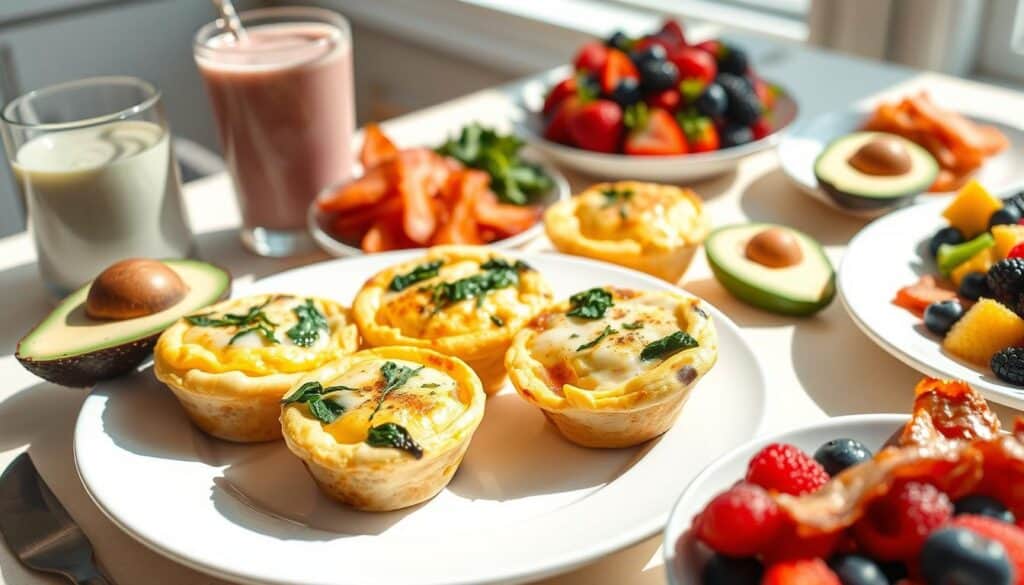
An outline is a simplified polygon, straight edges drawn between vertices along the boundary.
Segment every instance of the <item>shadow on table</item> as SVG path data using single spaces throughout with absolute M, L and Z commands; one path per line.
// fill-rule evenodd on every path
M 87 394 L 87 390 L 66 388 L 45 381 L 23 389 L 0 402 L 0 448 L 0 452 L 35 443 L 41 438 L 51 436 L 54 428 L 62 426 L 73 427 L 81 404 Z
M 244 248 L 239 238 L 238 228 L 234 228 L 197 234 L 198 256 L 202 259 L 226 268 L 236 279 L 248 276 L 257 279 L 285 270 L 328 259 L 328 255 L 318 250 L 294 257 L 286 258 L 267 258 L 255 255 Z
M 709 277 L 700 279 L 683 281 L 681 287 L 699 297 L 707 300 L 713 304 L 739 326 L 757 328 L 780 327 L 792 324 L 803 319 L 778 315 L 752 306 L 737 299 L 727 292 L 715 278 Z
M 42 283 L 35 262 L 29 262 L 0 271 L 0 281 L 4 282 L 4 289 L 2 293 L 4 301 L 0 303 L 0 322 L 4 325 L 0 331 L 0 355 L 9 355 L 14 354 L 18 340 L 49 313 L 54 305 Z
M 535 582 L 532 585 L 591 585 L 595 583 L 619 583 L 633 585 L 664 585 L 666 581 L 664 568 L 660 561 L 659 545 L 662 543 L 660 534 L 614 554 L 606 556 L 595 562 L 571 573 Z

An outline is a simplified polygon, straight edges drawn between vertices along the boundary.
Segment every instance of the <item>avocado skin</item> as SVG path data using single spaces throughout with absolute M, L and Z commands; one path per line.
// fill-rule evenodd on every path
M 709 264 L 715 277 L 723 287 L 740 300 L 757 307 L 772 312 L 795 316 L 809 316 L 827 307 L 833 300 L 836 292 L 835 281 L 835 274 L 833 273 L 830 279 L 825 296 L 817 302 L 809 302 L 797 301 L 769 293 L 735 278 L 719 268 L 712 258 L 708 256 Z
M 839 206 L 846 209 L 864 211 L 873 210 L 893 210 L 910 205 L 919 192 L 915 191 L 902 195 L 890 197 L 868 197 L 842 191 L 838 189 L 818 176 L 819 187 Z

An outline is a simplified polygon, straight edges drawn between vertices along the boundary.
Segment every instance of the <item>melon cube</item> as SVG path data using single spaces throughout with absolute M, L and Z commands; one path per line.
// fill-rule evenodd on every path
M 990 247 L 980 251 L 967 261 L 959 265 L 950 273 L 950 277 L 954 284 L 959 287 L 961 282 L 966 275 L 972 272 L 978 272 L 985 273 L 996 261 L 994 249 Z
M 993 355 L 999 351 L 1008 347 L 1020 345 L 1024 338 L 1024 321 L 1015 313 L 995 300 L 983 298 L 967 311 L 948 333 L 943 343 L 944 349 L 953 355 L 980 366 L 988 366 Z
M 1011 249 L 1024 241 L 1024 226 L 1020 225 L 997 225 L 992 227 L 991 232 L 995 240 L 995 249 L 996 261 L 1006 259 Z
M 958 194 L 942 214 L 949 222 L 951 226 L 961 231 L 966 239 L 971 239 L 988 230 L 988 223 L 992 214 L 1003 207 L 1002 201 L 992 195 L 974 179 L 962 187 Z

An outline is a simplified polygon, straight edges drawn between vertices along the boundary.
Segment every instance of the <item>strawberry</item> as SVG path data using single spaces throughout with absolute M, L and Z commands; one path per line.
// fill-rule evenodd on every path
M 667 19 L 663 24 L 657 35 L 679 46 L 685 46 L 686 42 L 683 25 L 678 20 L 674 19 Z
M 693 46 L 707 53 L 717 60 L 722 51 L 722 43 L 714 39 L 703 41 L 694 45 Z
M 678 110 L 682 102 L 682 95 L 678 89 L 672 88 L 648 95 L 646 100 L 647 105 L 653 108 L 660 108 L 672 112 Z
M 603 93 L 609 95 L 614 91 L 620 80 L 624 78 L 630 78 L 639 80 L 639 75 L 635 66 L 627 54 L 621 51 L 614 49 L 609 49 L 607 58 L 600 72 L 600 82 Z
M 679 78 L 684 80 L 693 79 L 698 79 L 705 83 L 713 82 L 717 74 L 717 65 L 713 56 L 706 52 L 693 47 L 681 47 L 668 54 L 668 58 L 677 68 L 679 72 Z
M 627 114 L 627 124 L 629 131 L 625 141 L 624 150 L 626 154 L 635 155 L 670 155 L 685 154 L 687 150 L 687 144 L 682 131 L 671 114 L 666 110 L 659 108 L 649 108 L 644 104 L 638 104 L 630 108 Z
M 569 134 L 577 146 L 587 150 L 610 153 L 617 151 L 623 130 L 623 112 L 619 105 L 609 100 L 599 99 L 580 106 L 570 113 L 568 121 L 568 128 Z
M 563 80 L 551 88 L 546 96 L 542 110 L 543 116 L 548 116 L 555 112 L 558 106 L 567 98 L 577 94 L 578 86 L 576 77 L 570 77 Z
M 679 116 L 678 120 L 683 131 L 686 137 L 690 152 L 706 152 L 716 150 L 720 148 L 720 142 L 718 132 L 711 118 L 704 116 Z
M 569 129 L 569 122 L 575 113 L 582 105 L 582 101 L 575 94 L 565 99 L 555 107 L 554 113 L 551 117 L 544 129 L 544 137 L 549 140 L 565 144 L 573 144 L 573 139 Z
M 636 41 L 632 47 L 632 51 L 635 55 L 653 45 L 657 45 L 663 48 L 667 53 L 675 49 L 676 45 L 670 40 L 658 35 L 648 35 Z
M 771 133 L 773 129 L 771 124 L 767 117 L 762 116 L 750 126 L 754 140 L 758 140 L 767 136 Z
M 593 41 L 585 44 L 581 47 L 574 60 L 574 66 L 577 71 L 584 71 L 596 74 L 601 72 L 608 58 L 609 48 L 601 42 L 597 41 Z
M 765 110 L 770 110 L 774 107 L 778 94 L 778 90 L 770 85 L 760 78 L 750 74 L 749 78 L 755 93 Z
M 808 559 L 776 564 L 768 568 L 761 581 L 762 585 L 843 585 L 838 577 L 822 559 Z

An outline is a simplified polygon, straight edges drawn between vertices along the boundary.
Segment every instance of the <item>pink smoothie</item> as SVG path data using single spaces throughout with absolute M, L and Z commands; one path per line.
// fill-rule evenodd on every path
M 321 189 L 349 178 L 354 159 L 351 142 L 354 126 L 352 52 L 349 38 L 334 26 L 312 22 L 259 25 L 248 29 L 247 39 L 240 42 L 227 34 L 216 35 L 196 50 L 196 59 L 212 102 L 225 157 L 238 194 L 245 227 L 278 230 L 304 229 L 306 208 Z

